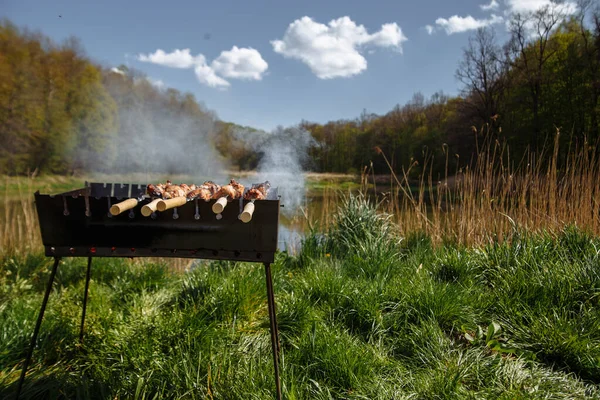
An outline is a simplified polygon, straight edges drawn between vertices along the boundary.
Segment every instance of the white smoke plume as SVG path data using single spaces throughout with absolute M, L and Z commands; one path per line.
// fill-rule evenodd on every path
M 304 204 L 306 196 L 305 172 L 309 160 L 308 153 L 309 148 L 314 144 L 314 140 L 308 131 L 295 127 L 284 128 L 279 127 L 270 132 L 248 132 L 241 129 L 235 133 L 237 139 L 243 141 L 256 152 L 260 153 L 260 161 L 257 168 L 257 176 L 253 181 L 260 182 L 268 180 L 272 186 L 278 188 L 278 193 L 281 197 L 281 203 L 285 206 L 282 210 L 283 213 L 289 215 L 296 212 Z
M 225 172 L 228 164 L 218 152 L 214 145 L 216 115 L 198 104 L 191 95 L 161 90 L 159 94 L 151 81 L 134 77 L 123 77 L 113 74 L 118 79 L 131 79 L 130 90 L 122 91 L 123 82 L 105 82 L 117 104 L 119 125 L 115 143 L 106 155 L 111 161 L 110 165 L 95 169 L 110 173 L 116 173 L 139 183 L 153 182 L 168 176 L 186 175 L 199 182 L 208 179 L 219 181 L 226 179 Z M 177 108 L 170 104 L 171 100 L 180 104 Z

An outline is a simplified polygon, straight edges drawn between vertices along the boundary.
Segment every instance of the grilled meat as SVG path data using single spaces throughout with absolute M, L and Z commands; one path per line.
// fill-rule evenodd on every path
M 162 196 L 164 192 L 164 186 L 161 184 L 156 185 L 150 184 L 148 185 L 147 186 L 147 193 L 152 197 L 162 197 Z
M 207 201 L 211 199 L 212 195 L 211 190 L 203 186 L 201 186 L 192 191 L 188 192 L 187 197 L 190 199 L 194 198 L 198 198 Z
M 223 186 L 214 194 L 213 198 L 217 199 L 222 197 L 226 197 L 231 200 L 236 199 L 242 197 L 244 190 L 244 186 L 233 179 L 231 179 L 229 184 Z
M 209 189 L 211 193 L 212 197 L 213 196 L 219 191 L 221 187 L 217 184 L 211 181 L 207 181 L 201 186 L 203 186 Z
M 165 191 L 162 198 L 167 199 L 178 197 L 186 196 L 186 192 L 182 186 L 178 185 L 168 185 L 165 187 Z
M 187 193 L 187 197 L 191 199 L 194 198 L 198 198 L 207 201 L 211 199 L 216 192 L 220 189 L 219 185 L 218 185 L 211 181 L 206 181 L 203 185 L 196 187 L 192 185 L 195 188 Z
M 152 197 L 157 197 L 165 199 L 170 199 L 172 198 L 186 196 L 187 193 L 196 189 L 196 185 L 192 184 L 192 185 L 183 184 L 177 185 L 173 185 L 171 181 L 167 180 L 165 184 L 160 183 L 156 185 L 150 184 L 147 186 L 147 190 L 148 194 Z
M 244 199 L 249 200 L 266 200 L 268 191 L 271 185 L 268 181 L 263 182 L 265 183 L 255 184 L 249 189 L 244 196 Z

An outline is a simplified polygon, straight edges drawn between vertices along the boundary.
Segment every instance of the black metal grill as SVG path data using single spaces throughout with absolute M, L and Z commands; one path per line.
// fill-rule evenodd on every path
M 215 200 L 206 201 L 194 199 L 179 207 L 160 212 L 155 212 L 146 217 L 141 214 L 141 207 L 152 200 L 145 194 L 147 185 L 110 183 L 86 183 L 84 188 L 54 195 L 34 193 L 45 254 L 54 258 L 54 263 L 17 389 L 18 399 L 37 338 L 56 271 L 61 257 L 88 257 L 88 262 L 80 334 L 80 341 L 82 342 L 92 257 L 170 257 L 260 262 L 264 264 L 265 270 L 277 399 L 281 398 L 278 364 L 279 344 L 270 264 L 274 261 L 277 245 L 280 203 L 276 188 L 271 188 L 266 200 L 255 200 L 255 210 L 249 223 L 242 222 L 239 217 L 248 201 L 243 199 L 231 201 L 219 215 L 211 211 Z M 115 216 L 109 212 L 111 206 L 129 198 L 140 199 L 136 207 Z
M 109 212 L 110 206 L 128 198 L 141 198 L 145 193 L 146 185 L 114 184 L 91 183 L 82 189 L 56 195 L 34 194 L 46 256 L 97 257 L 180 257 L 262 262 L 273 262 L 277 246 L 279 215 L 279 201 L 276 188 L 271 189 L 267 200 L 256 200 L 252 220 L 245 224 L 238 218 L 248 200 L 235 200 L 226 206 L 221 214 L 215 215 L 211 208 L 215 201 L 192 200 L 179 207 L 145 217 L 140 212 L 141 207 L 149 202 L 150 198 L 145 198 L 133 209 L 113 217 Z

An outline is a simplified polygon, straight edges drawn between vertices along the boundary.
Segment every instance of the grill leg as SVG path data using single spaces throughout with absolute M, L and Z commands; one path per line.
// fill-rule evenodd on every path
M 268 307 L 270 322 L 270 329 L 272 346 L 275 382 L 276 388 L 277 400 L 281 400 L 281 390 L 279 372 L 279 344 L 277 323 L 272 278 L 270 263 L 264 263 L 265 269 L 267 292 Z
M 46 290 L 38 317 L 28 351 L 25 362 L 22 369 L 17 388 L 16 397 L 17 400 L 19 399 L 22 387 L 25 377 L 28 366 L 30 362 L 40 328 L 47 304 L 51 290 L 52 290 L 53 283 L 60 259 L 60 257 L 55 257 L 53 267 L 48 281 Z
M 84 330 L 84 324 L 86 313 L 86 309 L 88 297 L 88 293 L 91 274 L 92 257 L 88 257 L 88 261 L 87 268 L 85 288 L 84 294 L 83 305 L 82 315 L 80 329 L 80 335 L 79 340 L 80 344 L 83 344 Z

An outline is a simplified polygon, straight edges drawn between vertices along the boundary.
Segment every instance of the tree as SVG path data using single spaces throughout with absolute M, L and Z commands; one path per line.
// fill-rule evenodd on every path
M 466 112 L 469 118 L 473 120 L 473 124 L 478 125 L 489 122 L 498 115 L 501 101 L 504 94 L 505 78 L 505 64 L 502 58 L 501 48 L 496 44 L 494 28 L 479 28 L 475 35 L 469 38 L 469 45 L 463 52 L 463 57 L 456 72 L 457 79 L 464 85 L 462 93 L 466 100 L 464 104 L 467 108 Z
M 540 113 L 543 106 L 542 100 L 544 85 L 546 81 L 545 70 L 546 64 L 556 51 L 552 41 L 552 33 L 561 21 L 565 19 L 568 5 L 552 3 L 538 9 L 537 11 L 524 14 L 514 14 L 509 22 L 509 30 L 511 37 L 507 45 L 510 66 L 520 81 L 525 83 L 529 93 L 529 106 L 532 116 L 530 128 L 533 132 L 532 143 L 534 150 L 538 150 L 541 144 L 541 135 L 542 131 Z

